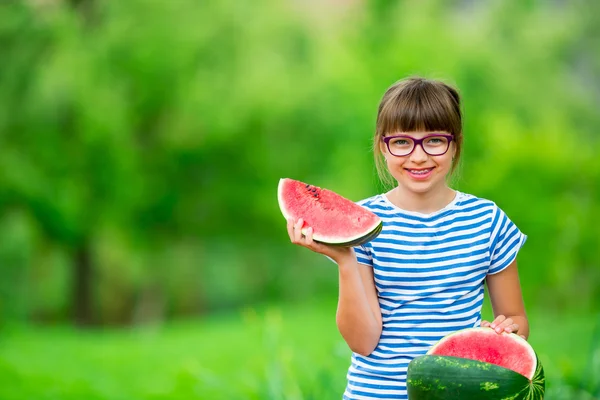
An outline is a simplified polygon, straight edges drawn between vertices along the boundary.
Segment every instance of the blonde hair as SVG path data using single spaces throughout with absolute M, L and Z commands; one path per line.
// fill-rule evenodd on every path
M 462 144 L 462 114 L 460 108 L 460 97 L 457 90 L 444 82 L 417 77 L 410 77 L 397 82 L 387 89 L 379 105 L 373 147 L 376 169 L 381 180 L 385 185 L 395 186 L 395 182 L 389 173 L 380 146 L 381 140 L 385 135 L 396 132 L 433 131 L 443 131 L 453 135 L 456 149 L 452 164 L 451 173 L 455 171 L 460 159 Z

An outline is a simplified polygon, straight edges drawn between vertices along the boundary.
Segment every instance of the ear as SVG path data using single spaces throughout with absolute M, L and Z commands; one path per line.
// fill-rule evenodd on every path
M 456 155 L 457 147 L 455 142 L 453 141 L 451 143 L 452 155 L 452 159 L 453 161 Z

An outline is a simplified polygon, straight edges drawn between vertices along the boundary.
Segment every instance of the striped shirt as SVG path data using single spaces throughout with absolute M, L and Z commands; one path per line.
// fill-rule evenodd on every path
M 499 273 L 514 260 L 526 237 L 495 203 L 458 191 L 453 201 L 441 210 L 430 214 L 405 211 L 392 204 L 385 195 L 379 195 L 363 200 L 358 203 L 378 215 L 383 220 L 383 229 L 377 239 L 355 248 L 358 262 L 372 267 L 383 320 L 382 334 L 375 350 L 366 357 L 353 352 L 347 376 L 348 381 L 343 399 L 407 399 L 406 374 L 408 363 L 415 357 L 423 354 L 442 337 L 457 330 L 480 325 L 485 275 Z

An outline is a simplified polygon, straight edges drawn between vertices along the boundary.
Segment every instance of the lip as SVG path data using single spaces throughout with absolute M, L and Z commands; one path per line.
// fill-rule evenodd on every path
M 432 168 L 405 168 L 405 169 L 407 173 L 412 179 L 421 181 L 424 180 L 428 179 L 432 174 L 435 167 L 430 167 Z M 429 170 L 429 172 L 422 174 L 416 174 L 410 171 L 422 171 L 424 170 Z

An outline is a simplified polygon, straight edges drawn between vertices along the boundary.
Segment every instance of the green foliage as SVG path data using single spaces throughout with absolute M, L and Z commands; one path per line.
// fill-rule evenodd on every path
M 174 400 L 195 398 L 208 399 L 289 400 L 308 400 L 340 398 L 346 383 L 345 375 L 350 361 L 350 352 L 335 327 L 335 299 L 308 302 L 298 305 L 250 307 L 225 315 L 216 315 L 198 322 L 176 322 L 127 330 L 79 331 L 69 328 L 42 327 L 37 329 L 19 329 L 5 330 L 0 345 L 0 398 L 8 400 L 33 399 L 123 399 Z M 572 312 L 550 315 L 544 310 L 531 310 L 530 316 L 533 326 L 539 327 L 530 339 L 544 366 L 547 381 L 546 400 L 592 400 L 598 398 L 598 386 L 587 385 L 597 378 L 598 370 L 588 370 L 587 360 L 597 360 L 600 342 L 592 342 L 594 322 L 585 315 Z
M 274 194 L 279 177 L 291 177 L 329 188 L 355 201 L 380 191 L 370 151 L 377 103 L 388 85 L 413 73 L 446 80 L 461 88 L 465 118 L 465 152 L 457 188 L 496 201 L 530 238 L 520 256 L 522 282 L 527 303 L 556 308 L 577 304 L 588 311 L 600 305 L 600 244 L 596 229 L 600 222 L 600 174 L 597 103 L 600 88 L 594 78 L 600 69 L 598 25 L 593 18 L 599 7 L 591 2 L 393 2 L 382 1 L 314 3 L 273 1 L 84 1 L 87 12 L 62 0 L 9 2 L 0 6 L 0 234 L 1 281 L 0 288 L 0 321 L 31 319 L 65 320 L 73 306 L 78 264 L 76 254 L 89 253 L 93 268 L 90 277 L 96 321 L 107 323 L 143 322 L 275 299 L 307 299 L 320 292 L 336 293 L 336 276 L 327 260 L 289 245 Z

